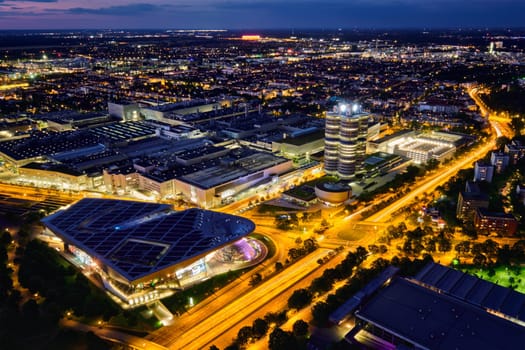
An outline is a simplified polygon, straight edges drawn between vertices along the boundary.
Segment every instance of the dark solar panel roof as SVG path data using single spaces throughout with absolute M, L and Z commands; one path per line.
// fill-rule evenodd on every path
M 434 263 L 429 263 L 415 278 L 427 285 L 432 286 L 454 297 L 475 305 L 500 312 L 506 315 L 520 320 L 525 322 L 525 294 L 520 293 L 510 289 L 502 287 L 456 270 Z
M 466 302 L 421 286 L 404 279 L 397 279 L 382 290 L 356 313 L 357 317 L 365 320 L 419 346 L 424 349 L 475 349 L 479 350 L 510 349 L 521 349 L 525 343 L 525 328 L 506 319 L 492 315 L 481 308 L 476 307 Z
M 238 239 L 252 232 L 256 225 L 250 220 L 226 214 L 198 209 L 191 209 L 179 212 L 171 211 L 169 205 L 128 201 L 99 199 L 83 199 L 67 209 L 56 213 L 43 219 L 44 224 L 64 240 L 84 250 L 124 276 L 131 281 L 212 250 L 219 246 Z

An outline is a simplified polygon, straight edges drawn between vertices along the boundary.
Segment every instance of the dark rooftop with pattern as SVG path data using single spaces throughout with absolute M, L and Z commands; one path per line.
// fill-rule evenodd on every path
M 241 238 L 255 230 L 255 224 L 247 219 L 227 214 L 199 209 L 192 209 L 181 211 L 173 211 L 169 205 L 130 201 L 86 198 L 81 200 L 70 207 L 44 218 L 43 223 L 66 242 L 76 246 L 118 272 L 130 281 L 138 279 L 160 270 L 213 250 L 218 247 Z
M 507 350 L 522 349 L 525 343 L 525 327 L 498 316 L 493 315 L 482 308 L 448 295 L 439 293 L 407 280 L 399 278 L 395 280 L 387 287 L 381 290 L 378 295 L 363 306 L 356 314 L 360 318 L 373 324 L 415 344 L 422 349 L 465 349 L 488 350 L 503 349 Z

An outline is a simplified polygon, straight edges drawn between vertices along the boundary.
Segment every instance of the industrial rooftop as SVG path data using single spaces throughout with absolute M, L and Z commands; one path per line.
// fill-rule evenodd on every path
M 525 343 L 525 329 L 521 326 L 505 319 L 491 314 L 483 309 L 450 296 L 438 293 L 432 290 L 403 279 L 396 279 L 387 287 L 380 291 L 378 295 L 363 306 L 356 315 L 360 318 L 389 331 L 401 338 L 408 340 L 422 349 L 453 349 L 463 350 L 475 349 L 480 350 L 509 349 L 507 350 L 522 348 Z

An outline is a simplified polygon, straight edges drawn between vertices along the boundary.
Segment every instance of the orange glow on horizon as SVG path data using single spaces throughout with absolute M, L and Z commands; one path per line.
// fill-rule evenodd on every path
M 261 38 L 261 36 L 259 35 L 242 35 L 241 39 L 244 40 L 260 40 Z

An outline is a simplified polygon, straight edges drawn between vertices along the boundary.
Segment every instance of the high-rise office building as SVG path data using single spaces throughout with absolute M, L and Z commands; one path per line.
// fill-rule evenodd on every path
M 367 113 L 362 113 L 361 109 L 359 105 L 352 105 L 340 104 L 335 106 L 333 112 L 327 112 L 325 128 L 325 151 L 324 156 L 325 168 L 326 174 L 335 175 L 344 180 L 353 180 L 356 176 L 364 173 L 364 164 L 369 117 Z

